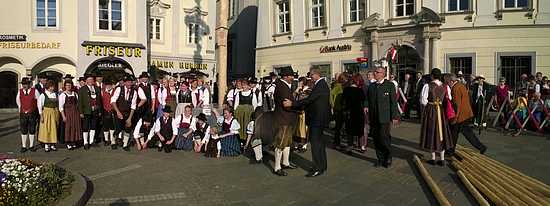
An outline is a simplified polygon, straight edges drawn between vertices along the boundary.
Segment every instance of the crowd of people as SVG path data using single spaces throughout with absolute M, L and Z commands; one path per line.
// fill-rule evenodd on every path
M 20 118 L 22 147 L 21 152 L 36 151 L 42 143 L 45 152 L 56 151 L 58 145 L 65 145 L 69 151 L 80 148 L 87 149 L 99 146 L 100 142 L 114 150 L 120 147 L 127 152 L 133 147 L 139 151 L 154 148 L 168 153 L 177 150 L 195 151 L 209 157 L 234 156 L 249 154 L 253 164 L 264 163 L 264 149 L 273 149 L 275 158 L 272 172 L 279 176 L 287 176 L 285 170 L 298 168 L 290 160 L 291 151 L 306 152 L 309 144 L 314 164 L 307 176 L 316 177 L 327 171 L 326 145 L 330 142 L 324 134 L 331 121 L 335 121 L 333 148 L 347 152 L 366 152 L 369 136 L 373 139 L 377 160 L 375 166 L 390 167 L 392 163 L 391 134 L 392 125 L 398 125 L 401 119 L 413 119 L 413 110 L 421 123 L 419 147 L 431 153 L 430 164 L 445 166 L 445 155 L 452 155 L 460 132 L 483 154 L 488 148 L 480 142 L 470 123 L 481 127 L 486 125 L 485 107 L 495 104 L 502 124 L 511 124 L 509 120 L 513 116 L 516 129 L 524 129 L 524 119 L 532 118 L 537 127 L 544 126 L 550 104 L 550 91 L 548 79 L 539 74 L 534 77 L 523 76 L 517 88 L 511 89 L 502 78 L 498 86 L 490 86 L 482 76 L 466 80 L 463 75 L 445 74 L 434 68 L 430 74 L 405 74 L 403 80 L 398 83 L 394 74 L 387 74 L 387 68 L 378 67 L 365 73 L 350 74 L 345 72 L 337 75 L 333 82 L 328 82 L 318 67 L 313 66 L 307 76 L 299 77 L 291 67 L 281 68 L 278 74 L 273 73 L 259 80 L 255 78 L 244 78 L 233 81 L 224 101 L 215 109 L 212 105 L 212 89 L 200 78 L 179 80 L 168 76 L 153 81 L 146 71 L 136 79 L 130 74 L 117 81 L 90 74 L 78 79 L 78 84 L 74 85 L 72 75 L 65 76 L 62 88 L 58 89 L 56 82 L 42 75 L 38 75 L 38 83 L 33 86 L 31 79 L 24 77 L 21 82 L 22 86 L 17 95 Z

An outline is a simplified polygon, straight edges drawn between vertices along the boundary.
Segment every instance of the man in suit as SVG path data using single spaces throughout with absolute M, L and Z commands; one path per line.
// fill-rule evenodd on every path
M 409 119 L 410 117 L 410 108 L 415 104 L 413 103 L 414 97 L 414 85 L 411 79 L 411 75 L 407 73 L 408 74 L 405 74 L 403 82 L 400 83 L 400 87 L 407 101 L 407 105 L 404 112 L 404 118 Z
M 383 166 L 387 168 L 391 165 L 392 160 L 391 147 L 390 124 L 398 125 L 399 113 L 397 109 L 397 102 L 395 94 L 395 88 L 394 84 L 384 79 L 386 72 L 385 68 L 380 67 L 375 70 L 375 76 L 376 82 L 371 84 L 368 89 L 365 105 L 367 105 L 369 117 L 369 121 L 372 137 L 373 137 L 378 161 L 375 165 L 376 167 Z
M 82 129 L 84 142 L 84 149 L 89 149 L 90 145 L 94 145 L 94 139 L 98 121 L 100 120 L 103 106 L 102 105 L 102 97 L 100 88 L 95 85 L 94 75 L 90 74 L 85 74 L 86 81 L 86 85 L 81 88 L 78 93 L 79 98 L 78 103 L 81 118 L 83 119 Z
M 274 115 L 274 123 L 273 125 L 277 127 L 273 144 L 275 148 L 275 158 L 274 173 L 279 176 L 287 176 L 287 173 L 282 169 L 294 169 L 297 167 L 289 162 L 290 151 L 290 147 L 292 143 L 292 138 L 294 133 L 297 116 L 296 112 L 284 106 L 283 103 L 285 99 L 293 99 L 292 83 L 294 79 L 294 73 L 291 66 L 281 68 L 280 76 L 282 77 L 275 81 L 275 90 L 273 96 L 275 104 Z
M 489 86 L 484 82 L 486 78 L 482 75 L 478 75 L 480 76 L 476 77 L 477 83 L 474 83 L 472 87 L 472 91 L 471 93 L 472 97 L 470 99 L 473 106 L 474 116 L 475 116 L 474 125 L 482 127 L 486 127 L 486 125 L 485 120 L 483 116 L 485 111 L 484 112 L 484 108 L 486 104 Z
M 314 167 L 305 177 L 315 177 L 323 174 L 327 169 L 327 163 L 326 150 L 327 138 L 323 135 L 323 130 L 328 127 L 330 119 L 330 101 L 329 103 L 330 91 L 329 87 L 324 77 L 321 77 L 320 67 L 314 66 L 310 69 L 310 76 L 315 83 L 310 94 L 307 98 L 297 101 L 292 102 L 289 97 L 285 100 L 284 105 L 286 108 L 290 107 L 297 109 L 305 108 L 306 118 L 306 124 L 309 129 L 309 137 L 311 144 L 311 149 Z
M 464 84 L 459 81 L 461 80 L 457 78 L 455 74 L 450 74 L 450 82 L 446 83 L 451 86 L 451 91 L 452 99 L 456 113 L 456 116 L 453 120 L 452 118 L 450 127 L 453 140 L 454 146 L 452 150 L 448 151 L 451 156 L 454 153 L 459 133 L 462 133 L 471 144 L 480 151 L 481 155 L 486 151 L 487 147 L 483 145 L 475 134 L 472 128 L 470 127 L 469 122 L 474 116 L 472 110 L 470 103 L 469 93 Z

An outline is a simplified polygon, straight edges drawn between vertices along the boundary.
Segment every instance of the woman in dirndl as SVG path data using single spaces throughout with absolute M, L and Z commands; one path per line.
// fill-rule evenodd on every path
M 55 91 L 55 82 L 50 79 L 47 83 L 47 89 L 44 93 L 40 95 L 38 103 L 38 108 L 40 116 L 39 132 L 38 136 L 38 140 L 45 145 L 45 152 L 56 151 L 55 145 L 57 142 L 57 127 L 59 123 L 58 99 L 58 95 Z
M 247 80 L 242 80 L 242 91 L 238 92 L 235 96 L 233 108 L 235 112 L 235 117 L 239 125 L 248 125 L 251 119 L 249 118 L 254 111 L 257 106 L 257 98 L 255 93 L 251 89 L 249 84 Z M 242 142 L 246 141 L 247 137 L 246 128 L 242 126 L 239 130 L 239 135 L 241 143 Z
M 193 139 L 192 135 L 193 133 L 192 124 L 196 123 L 196 121 L 194 117 L 193 119 L 192 113 L 192 109 L 190 105 L 189 105 L 185 107 L 185 109 L 184 114 L 182 114 L 178 116 L 176 116 L 174 121 L 177 123 L 178 127 L 178 134 L 175 141 L 175 145 L 176 149 L 180 150 L 191 151 L 193 148 Z
M 174 78 L 169 78 L 167 81 L 166 86 L 167 90 L 166 105 L 170 106 L 171 108 L 175 108 L 177 109 L 176 97 L 177 91 L 176 82 Z
M 178 92 L 177 90 L 175 101 L 176 99 L 176 111 L 175 116 L 179 116 L 179 115 L 183 114 L 186 106 L 191 105 L 192 107 L 192 102 L 191 91 L 190 91 L 188 82 L 183 81 L 180 85 Z
M 240 125 L 237 120 L 233 116 L 233 111 L 229 108 L 223 110 L 223 116 L 219 115 L 217 110 L 214 109 L 213 111 L 217 117 L 218 123 L 222 127 L 220 132 L 219 137 L 221 144 L 221 156 L 237 156 L 241 153 L 240 146 L 240 142 L 237 136 L 240 130 Z
M 305 120 L 305 111 L 301 110 L 299 112 L 298 110 L 297 123 L 296 128 L 294 136 L 298 139 L 299 145 L 295 148 L 298 152 L 303 153 L 308 150 L 307 149 L 307 128 Z M 305 77 L 300 77 L 299 80 L 299 86 L 296 93 L 296 98 L 297 100 L 301 100 L 307 98 L 307 97 L 311 91 L 310 83 L 312 84 L 313 82 L 309 80 Z
M 427 161 L 429 164 L 443 166 L 445 165 L 445 161 L 444 156 L 445 150 L 453 148 L 453 144 L 447 118 L 446 117 L 446 112 L 443 106 L 443 103 L 447 97 L 448 91 L 448 87 L 440 81 L 441 77 L 441 71 L 436 68 L 431 71 L 432 81 L 423 87 L 420 100 L 425 106 L 422 118 L 420 144 L 421 148 L 430 152 L 431 154 L 431 159 Z M 440 153 L 440 160 L 436 161 L 436 153 Z
M 65 140 L 68 150 L 72 150 L 76 148 L 76 144 L 82 141 L 81 132 L 81 124 L 80 113 L 78 107 L 78 95 L 73 89 L 73 82 L 69 80 L 64 82 L 64 90 L 59 96 L 59 110 L 61 114 L 63 122 L 65 123 L 65 131 L 64 129 Z

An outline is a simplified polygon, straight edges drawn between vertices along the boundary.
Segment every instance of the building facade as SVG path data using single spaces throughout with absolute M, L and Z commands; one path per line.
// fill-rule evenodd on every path
M 368 57 L 368 67 L 372 67 L 379 60 L 387 60 L 392 71 L 399 75 L 408 72 L 421 72 L 426 73 L 432 68 L 440 68 L 444 71 L 485 76 L 489 82 L 494 82 L 501 77 L 507 78 L 509 83 L 514 84 L 522 73 L 534 74 L 538 72 L 549 75 L 550 69 L 550 1 L 534 0 L 369 0 L 270 0 L 259 2 L 259 11 L 256 58 L 256 71 L 258 75 L 264 75 L 282 66 L 292 65 L 303 76 L 311 65 L 319 65 L 327 77 L 346 71 L 355 72 L 367 66 L 367 64 L 359 64 L 356 59 L 360 57 Z M 394 59 L 387 58 L 393 47 L 397 52 Z
M 0 24 L 0 76 L 2 87 L 7 98 L 1 98 L 0 107 L 13 107 L 15 102 L 15 91 L 19 87 L 18 83 L 23 76 L 35 76 L 43 72 L 57 80 L 67 74 L 78 77 L 90 73 L 119 77 L 125 74 L 138 75 L 152 66 L 168 72 L 183 72 L 196 69 L 213 76 L 215 67 L 213 28 L 215 24 L 215 0 L 89 0 L 79 1 L 57 0 L 31 0 L 29 1 L 15 1 L 0 9 L 0 16 L 3 20 Z

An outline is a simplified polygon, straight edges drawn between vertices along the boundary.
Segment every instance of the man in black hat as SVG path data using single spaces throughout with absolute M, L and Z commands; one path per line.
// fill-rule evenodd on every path
M 39 74 L 38 75 L 38 81 L 36 85 L 34 87 L 39 93 L 39 95 L 45 92 L 47 80 L 48 80 L 46 75 L 44 74 L 46 73 L 41 73 Z
M 290 150 L 290 146 L 292 143 L 292 138 L 295 130 L 294 129 L 296 123 L 297 115 L 295 111 L 285 107 L 283 103 L 285 99 L 289 99 L 294 100 L 293 92 L 291 89 L 291 85 L 294 79 L 294 73 L 291 67 L 290 66 L 282 68 L 280 72 L 281 78 L 275 81 L 274 101 L 275 103 L 274 118 L 274 126 L 276 126 L 275 141 L 272 143 L 275 148 L 275 158 L 274 173 L 279 176 L 287 176 L 287 173 L 282 169 L 294 169 L 297 167 L 289 162 Z
M 149 82 L 149 74 L 146 72 L 142 72 L 139 77 L 138 90 L 138 95 L 141 100 L 146 100 L 144 101 L 140 101 L 137 106 L 138 115 L 138 119 L 150 113 L 151 115 L 153 114 L 155 110 L 155 106 L 154 102 L 155 102 L 154 88 Z
M 37 101 L 39 98 L 39 92 L 35 89 L 30 87 L 31 82 L 28 77 L 24 77 L 21 82 L 22 88 L 18 92 L 16 98 L 16 102 L 18 106 L 20 119 L 20 126 L 22 145 L 20 152 L 22 153 L 26 152 L 29 148 L 32 151 L 37 151 L 34 147 L 35 136 L 37 119 L 36 120 L 37 106 Z M 27 147 L 27 142 L 29 143 Z
M 115 114 L 115 131 L 114 136 L 120 136 L 120 134 L 123 134 L 123 149 L 127 151 L 129 150 L 128 145 L 130 135 L 132 128 L 132 121 L 137 105 L 137 91 L 133 87 L 134 77 L 130 76 L 126 76 L 124 79 L 124 85 L 116 88 L 111 98 L 111 104 Z
M 79 91 L 78 90 L 86 85 L 86 78 L 84 77 L 79 77 L 78 82 L 77 90 L 75 91 Z
M 86 84 L 84 87 L 80 88 L 78 93 L 79 97 L 79 108 L 83 122 L 82 127 L 84 143 L 84 149 L 89 149 L 90 145 L 93 145 L 97 127 L 97 125 L 101 118 L 103 109 L 102 104 L 102 97 L 100 88 L 95 85 L 94 75 L 90 74 L 85 75 L 86 80 Z
M 261 91 L 261 87 L 258 85 L 258 81 L 256 77 L 251 77 L 248 82 L 252 92 L 256 95 L 256 104 L 258 107 L 262 107 L 263 104 L 262 99 L 261 97 L 263 96 Z
M 475 78 L 476 82 L 472 86 L 471 95 L 470 101 L 472 101 L 472 106 L 475 118 L 474 119 L 474 124 L 475 126 L 486 127 L 486 124 L 484 119 L 483 119 L 485 103 L 486 103 L 489 87 L 484 81 L 485 81 L 485 77 L 482 75 L 480 75 Z
M 166 153 L 170 153 L 173 146 L 173 144 L 178 132 L 177 130 L 177 126 L 173 125 L 173 119 L 170 115 L 172 112 L 171 106 L 166 105 L 163 110 L 163 116 L 157 119 L 154 125 L 154 131 L 156 135 L 153 139 L 159 140 L 159 151 L 162 151 L 163 148 Z

